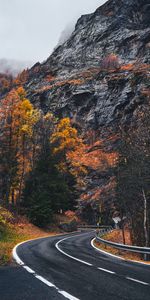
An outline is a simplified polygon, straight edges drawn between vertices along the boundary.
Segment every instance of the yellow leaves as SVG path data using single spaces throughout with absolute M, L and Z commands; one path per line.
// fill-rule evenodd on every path
M 80 157 L 83 150 L 83 143 L 82 139 L 78 137 L 78 134 L 76 129 L 72 127 L 71 122 L 69 118 L 64 118 L 57 124 L 55 132 L 53 133 L 51 138 L 50 141 L 53 147 L 53 152 L 54 156 L 59 154 L 60 158 L 60 160 L 58 164 L 58 169 L 62 171 L 64 173 L 68 172 L 77 178 L 77 181 L 82 176 L 86 174 L 87 172 L 86 168 L 83 165 L 80 160 Z
M 53 114 L 52 113 L 48 113 L 44 116 L 44 120 L 46 121 L 49 120 L 47 121 L 52 120 L 53 116 Z
M 29 131 L 29 126 L 26 124 L 25 124 L 21 127 L 21 131 L 24 133 L 30 132 Z
M 62 162 L 58 163 L 57 167 L 60 172 L 65 173 L 67 172 L 67 167 L 66 162 L 60 161 Z
M 25 98 L 26 97 L 26 93 L 23 87 L 22 86 L 18 88 L 17 89 L 16 91 L 21 100 Z
M 74 149 L 80 144 L 81 144 L 81 139 L 78 138 L 77 134 L 77 130 L 71 126 L 71 122 L 69 118 L 65 118 L 61 120 L 60 121 L 56 127 L 56 131 L 53 134 L 50 140 L 52 145 L 53 145 L 53 153 L 55 154 L 65 152 L 65 154 L 69 151 L 73 150 Z
M 36 124 L 40 117 L 40 114 L 38 110 L 34 109 L 32 104 L 30 102 L 26 97 L 26 93 L 22 86 L 17 89 L 13 89 L 3 101 L 2 100 L 1 117 L 5 118 L 6 125 L 9 129 L 10 126 L 14 140 L 16 135 L 17 139 L 23 135 L 21 134 L 25 135 L 32 136 L 32 130 L 34 125 Z M 9 122 L 6 120 L 10 120 Z
M 24 99 L 20 105 L 20 109 L 24 110 L 24 112 L 30 112 L 33 108 L 33 107 L 29 100 L 28 99 Z
M 58 124 L 57 129 L 58 127 L 58 131 L 64 129 L 69 126 L 70 126 L 70 119 L 68 118 L 63 118 L 63 120 L 62 118 Z
M 32 137 L 33 131 L 32 132 L 32 128 L 29 124 L 25 124 L 21 126 L 23 127 L 20 128 L 20 134 L 27 137 L 28 135 L 28 137 Z
M 33 106 L 28 99 L 24 98 L 21 98 L 25 96 L 25 92 L 23 88 L 22 89 L 21 87 L 17 89 L 17 92 L 20 96 L 20 100 L 17 105 L 15 109 L 15 123 L 14 125 L 17 131 L 19 131 L 20 134 L 26 135 L 31 137 L 33 132 L 33 127 L 38 121 L 40 117 L 40 115 L 39 111 L 33 108 Z

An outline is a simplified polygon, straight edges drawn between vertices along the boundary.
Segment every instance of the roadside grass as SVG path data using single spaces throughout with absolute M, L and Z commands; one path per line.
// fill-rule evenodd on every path
M 2 266 L 9 265 L 14 263 L 12 257 L 12 250 L 16 244 L 17 244 L 26 240 L 43 237 L 55 235 L 59 233 L 59 230 L 56 228 L 49 229 L 48 231 L 43 231 L 45 230 L 40 229 L 33 225 L 27 222 L 24 222 L 26 223 L 12 225 L 9 224 L 6 228 L 1 234 L 0 239 L 0 266 Z
M 38 227 L 30 223 L 29 222 L 26 218 L 22 216 L 23 217 L 20 216 L 15 219 L 7 210 L 0 207 L 0 216 L 3 214 L 4 219 L 3 224 L 0 221 L 0 266 L 13 265 L 14 263 L 12 257 L 12 251 L 16 244 L 27 240 L 45 237 L 50 236 L 54 236 L 58 234 L 63 233 L 63 231 L 59 229 L 59 225 L 64 222 L 70 222 L 73 218 L 74 220 L 74 216 L 70 215 L 61 215 L 58 214 L 54 215 L 53 224 L 51 224 L 47 230 L 41 229 Z M 69 214 L 69 210 L 68 213 Z
M 125 259 L 126 260 L 131 260 L 140 262 L 144 262 L 144 260 L 142 256 L 140 254 L 127 251 L 123 251 L 106 245 L 102 243 L 95 241 L 94 240 L 94 245 L 98 248 L 102 250 L 107 252 Z M 121 230 L 115 230 L 110 233 L 104 235 L 102 238 L 110 241 L 118 243 L 122 243 L 122 234 Z M 130 236 L 128 231 L 125 232 L 126 240 L 126 244 L 131 245 L 131 243 Z M 146 263 L 150 264 L 150 261 L 146 262 Z

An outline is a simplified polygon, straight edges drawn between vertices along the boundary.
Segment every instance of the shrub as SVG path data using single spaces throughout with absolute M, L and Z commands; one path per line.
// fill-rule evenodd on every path
M 103 58 L 102 62 L 101 63 L 101 68 L 108 70 L 108 69 L 111 70 L 118 69 L 120 66 L 119 60 L 117 56 L 118 55 L 112 54 L 109 55 Z
M 13 223 L 14 219 L 12 214 L 6 209 L 0 206 L 0 237 L 6 232 L 10 224 Z

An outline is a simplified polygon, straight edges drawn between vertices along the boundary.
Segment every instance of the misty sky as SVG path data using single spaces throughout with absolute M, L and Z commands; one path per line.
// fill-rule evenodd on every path
M 65 27 L 79 18 L 80 15 L 92 12 L 107 0 L 0 0 L 0 58 L 6 58 L 13 59 L 30 61 L 34 62 L 38 61 L 42 61 L 48 57 L 57 44 L 61 34 Z

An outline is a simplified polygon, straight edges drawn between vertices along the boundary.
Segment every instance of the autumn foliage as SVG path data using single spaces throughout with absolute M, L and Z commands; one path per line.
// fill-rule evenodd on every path
M 38 111 L 34 109 L 30 102 L 26 97 L 25 91 L 21 88 L 16 89 L 18 90 L 13 90 L 2 100 L 0 110 L 1 129 L 0 142 L 1 172 L 1 177 L 2 193 L 1 198 L 8 204 L 10 200 L 13 202 L 17 200 L 20 201 L 22 187 L 25 174 L 30 170 L 31 166 L 32 156 L 31 151 L 31 142 L 33 134 L 33 128 L 39 117 Z M 8 176 L 4 176 L 5 173 Z
M 0 169 L 1 173 L 0 182 L 0 198 L 2 205 L 8 208 L 15 209 L 16 214 L 23 209 L 34 224 L 41 226 L 46 226 L 50 221 L 54 212 L 58 212 L 60 208 L 64 210 L 73 209 L 74 205 L 74 187 L 70 188 L 70 184 L 75 184 L 77 175 L 76 168 L 71 159 L 68 155 L 74 151 L 83 144 L 82 139 L 79 137 L 76 129 L 72 127 L 70 119 L 66 118 L 59 121 L 50 113 L 44 114 L 39 110 L 34 108 L 30 101 L 26 97 L 26 91 L 21 87 L 10 91 L 6 97 L 1 101 L 0 114 L 1 129 L 0 130 Z
M 119 58 L 116 56 L 118 55 L 112 54 L 109 55 L 103 58 L 103 60 L 101 62 L 101 68 L 104 69 L 109 70 L 118 69 L 120 67 Z

